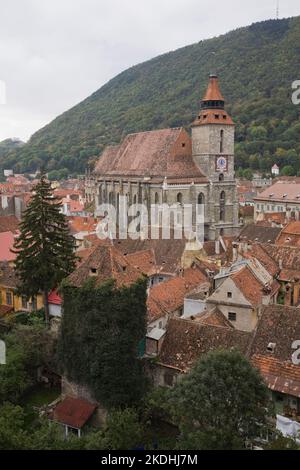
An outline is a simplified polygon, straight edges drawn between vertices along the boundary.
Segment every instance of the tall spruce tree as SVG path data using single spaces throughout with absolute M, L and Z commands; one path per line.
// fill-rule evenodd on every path
M 14 245 L 14 251 L 17 255 L 15 263 L 15 268 L 20 281 L 19 291 L 28 298 L 36 296 L 40 291 L 43 295 L 46 324 L 49 325 L 49 314 L 48 295 L 51 290 L 58 286 L 63 279 L 74 270 L 76 265 L 75 246 L 75 240 L 70 234 L 65 216 L 61 212 L 61 201 L 53 195 L 51 185 L 43 174 L 39 182 L 34 188 L 32 197 L 22 219 L 20 226 L 20 233 Z

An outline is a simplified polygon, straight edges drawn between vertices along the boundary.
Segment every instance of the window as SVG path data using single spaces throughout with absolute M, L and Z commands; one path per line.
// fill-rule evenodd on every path
M 224 174 L 221 173 L 219 176 L 219 180 L 220 182 L 224 181 Z
M 177 196 L 177 202 L 180 204 L 182 204 L 183 198 L 182 193 L 178 193 Z
M 182 143 L 182 148 L 185 148 L 186 144 L 184 143 Z
M 198 196 L 198 204 L 201 205 L 205 204 L 205 197 L 203 193 L 200 193 Z
M 229 311 L 228 316 L 229 321 L 236 321 L 236 313 L 234 312 L 230 312 Z
M 225 221 L 225 206 L 226 200 L 225 193 L 223 190 L 220 195 L 220 221 Z
M 95 268 L 91 268 L 90 271 L 91 274 L 93 275 L 97 275 L 97 269 Z
M 220 153 L 223 153 L 224 141 L 224 130 L 221 130 L 220 133 Z
M 6 304 L 8 305 L 12 305 L 13 301 L 12 303 L 12 293 L 8 291 L 6 293 Z
M 159 204 L 159 195 L 156 191 L 155 196 L 155 204 Z
M 232 292 L 227 292 L 227 298 L 232 298 Z
M 161 320 L 159 323 L 159 329 L 162 329 L 163 324 Z

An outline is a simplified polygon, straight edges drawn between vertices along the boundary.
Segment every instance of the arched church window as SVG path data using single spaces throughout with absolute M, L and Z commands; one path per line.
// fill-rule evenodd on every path
M 223 153 L 224 147 L 224 130 L 221 130 L 220 133 L 220 153 Z
M 224 191 L 222 191 L 220 195 L 220 221 L 225 221 L 225 212 L 226 196 Z
M 205 197 L 203 193 L 200 193 L 198 196 L 198 204 L 200 205 L 204 205 L 205 203 Z
M 155 196 L 155 204 L 159 204 L 159 195 L 156 191 Z
M 224 175 L 222 172 L 219 176 L 219 180 L 220 182 L 224 181 Z
M 180 204 L 182 204 L 183 200 L 183 196 L 182 193 L 178 193 L 177 196 L 177 202 Z

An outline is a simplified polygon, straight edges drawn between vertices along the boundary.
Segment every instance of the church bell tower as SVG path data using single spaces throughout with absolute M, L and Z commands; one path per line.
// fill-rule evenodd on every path
M 225 109 L 225 101 L 220 90 L 217 75 L 210 75 L 208 87 L 200 105 L 200 110 L 196 119 L 192 125 L 192 150 L 193 158 L 196 164 L 207 178 L 209 182 L 209 197 L 206 210 L 209 227 L 209 239 L 214 240 L 218 240 L 220 236 L 225 235 L 229 236 L 236 233 L 239 226 L 238 217 L 238 206 L 234 166 L 234 146 L 235 126 L 233 121 Z

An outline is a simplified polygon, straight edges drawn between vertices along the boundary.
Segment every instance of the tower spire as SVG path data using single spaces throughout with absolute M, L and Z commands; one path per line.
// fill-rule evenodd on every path
M 232 125 L 234 124 L 231 118 L 225 110 L 225 101 L 220 89 L 218 80 L 218 76 L 215 74 L 210 74 L 208 86 L 205 94 L 201 101 L 200 106 L 200 112 L 197 117 L 193 124 L 195 126 L 210 124 Z

